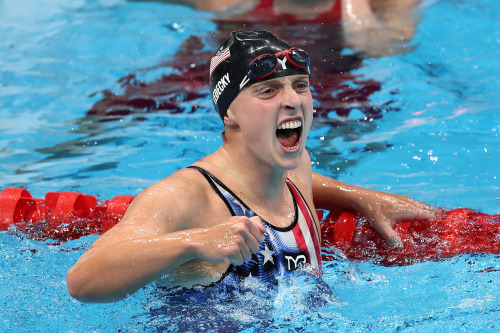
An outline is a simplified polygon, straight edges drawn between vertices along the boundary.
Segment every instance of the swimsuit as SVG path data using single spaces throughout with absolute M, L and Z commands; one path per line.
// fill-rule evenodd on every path
M 309 208 L 303 197 L 293 183 L 287 178 L 286 183 L 292 195 L 295 209 L 295 216 L 291 225 L 283 228 L 276 227 L 262 220 L 267 229 L 264 242 L 260 244 L 260 251 L 252 255 L 252 259 L 239 266 L 230 265 L 218 282 L 226 285 L 236 286 L 247 277 L 252 277 L 267 283 L 276 283 L 280 278 L 301 267 L 307 265 L 319 272 L 321 268 L 320 233 Z M 198 170 L 208 181 L 212 187 L 225 203 L 232 215 L 252 217 L 257 215 L 219 180 L 204 169 L 194 166 L 189 167 Z
M 330 22 L 334 22 L 339 20 L 341 16 L 341 0 L 336 0 L 331 9 L 325 12 L 319 14 L 313 19 L 306 19 L 300 18 L 292 14 L 286 13 L 276 13 L 274 10 L 274 0 L 261 0 L 255 8 L 251 11 L 242 15 L 246 18 L 255 19 L 260 19 L 277 21 L 281 23 L 284 22 L 321 22 L 325 23 Z

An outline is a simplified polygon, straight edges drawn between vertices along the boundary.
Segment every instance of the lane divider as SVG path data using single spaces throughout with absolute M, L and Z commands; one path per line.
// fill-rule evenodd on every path
M 370 261 L 387 266 L 394 265 L 408 265 L 417 262 L 442 258 L 447 258 L 464 253 L 485 253 L 496 254 L 500 253 L 500 214 L 491 215 L 464 208 L 457 208 L 443 213 L 441 217 L 431 221 L 423 220 L 413 220 L 401 221 L 395 225 L 395 229 L 402 241 L 402 247 L 396 248 L 388 246 L 384 239 L 366 222 L 355 214 L 350 212 L 330 213 L 323 217 L 322 224 L 322 232 L 323 260 L 334 260 L 338 255 L 333 248 L 341 250 L 346 257 L 352 260 Z
M 389 247 L 382 238 L 369 224 L 352 212 L 340 212 L 318 209 L 317 211 L 322 227 L 322 244 L 323 260 L 336 260 L 339 249 L 350 260 L 367 260 L 384 265 L 405 265 L 420 261 L 451 257 L 465 252 L 472 253 L 500 253 L 500 214 L 491 215 L 464 208 L 458 208 L 446 212 L 439 218 L 432 221 L 420 220 L 402 221 L 395 225 L 395 229 L 401 238 L 403 246 L 399 248 Z M 76 192 L 48 192 L 43 199 L 33 198 L 25 188 L 6 188 L 0 194 L 0 231 L 11 230 L 22 233 L 31 238 L 44 241 L 50 239 L 61 242 L 93 234 L 101 234 L 112 228 L 123 216 L 134 197 L 129 195 L 115 197 L 111 200 L 98 201 L 96 197 Z
M 112 200 L 106 200 L 99 203 L 96 197 L 76 192 L 48 192 L 43 199 L 32 198 L 31 194 L 26 189 L 16 188 L 6 188 L 0 194 L 0 231 L 5 231 L 15 224 L 16 229 L 27 234 L 32 234 L 34 239 L 45 240 L 51 238 L 62 241 L 78 238 L 87 235 L 104 233 L 116 224 L 123 216 L 135 196 L 115 196 Z

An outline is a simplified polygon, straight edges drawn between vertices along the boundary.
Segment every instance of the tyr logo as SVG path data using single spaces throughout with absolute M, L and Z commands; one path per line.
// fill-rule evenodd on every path
M 295 255 L 285 255 L 285 257 L 287 264 L 287 270 L 289 271 L 293 271 L 307 263 L 306 255 L 302 254 Z

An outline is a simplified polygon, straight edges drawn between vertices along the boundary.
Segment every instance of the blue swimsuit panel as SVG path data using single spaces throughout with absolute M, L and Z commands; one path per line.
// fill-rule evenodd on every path
M 313 270 L 321 271 L 320 234 L 312 213 L 299 191 L 291 181 L 287 179 L 287 185 L 292 195 L 295 209 L 294 221 L 287 227 L 282 228 L 276 227 L 263 220 L 264 224 L 267 228 L 264 241 L 260 246 L 260 251 L 253 255 L 251 260 L 238 266 L 230 265 L 218 283 L 235 286 L 248 277 L 252 277 L 267 283 L 276 283 L 280 278 L 305 265 L 309 265 Z M 189 167 L 198 170 L 208 180 L 212 187 L 225 203 L 232 215 L 252 217 L 257 215 L 219 180 L 207 171 L 199 167 Z

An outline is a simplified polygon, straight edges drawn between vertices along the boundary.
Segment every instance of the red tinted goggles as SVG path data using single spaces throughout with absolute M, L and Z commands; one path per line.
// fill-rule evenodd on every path
M 250 65 L 247 73 L 247 77 L 251 80 L 259 80 L 271 75 L 275 72 L 278 66 L 279 61 L 278 57 L 285 54 L 287 60 L 286 64 L 290 64 L 295 67 L 300 69 L 304 69 L 308 68 L 310 64 L 310 60 L 308 54 L 303 50 L 296 48 L 291 48 L 291 49 L 278 52 L 274 54 L 265 54 L 261 55 L 254 59 Z

